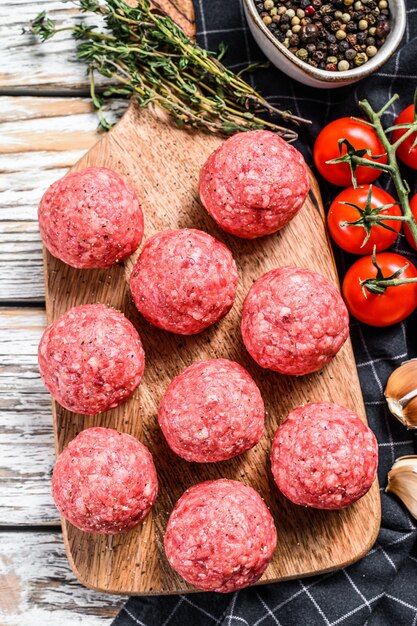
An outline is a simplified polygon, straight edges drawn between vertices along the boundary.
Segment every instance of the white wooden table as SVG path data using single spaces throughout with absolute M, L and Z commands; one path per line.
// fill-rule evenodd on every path
M 0 357 L 0 626 L 43 626 L 47 624 L 63 626 L 108 626 L 126 599 L 90 591 L 78 584 L 67 563 L 60 528 L 60 520 L 50 494 L 50 478 L 54 460 L 53 436 L 49 394 L 45 390 L 38 375 L 36 351 L 45 323 L 41 244 L 36 218 L 38 201 L 49 184 L 64 174 L 99 138 L 96 116 L 89 103 L 85 66 L 76 63 L 73 42 L 68 32 L 41 46 L 30 33 L 22 34 L 22 29 L 45 6 L 59 22 L 75 12 L 70 5 L 52 1 L 0 0 Z M 112 116 L 118 118 L 127 106 L 123 101 L 112 103 Z

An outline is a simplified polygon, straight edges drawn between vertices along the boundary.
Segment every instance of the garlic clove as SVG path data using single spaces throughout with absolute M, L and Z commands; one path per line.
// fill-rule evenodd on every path
M 403 364 L 395 370 L 388 379 L 385 391 L 385 395 L 390 412 L 409 429 L 417 428 L 417 359 L 411 359 Z
M 417 455 L 411 455 L 398 458 L 393 465 L 388 475 L 388 484 L 385 491 L 392 493 L 402 500 L 402 501 L 412 516 L 417 520 Z

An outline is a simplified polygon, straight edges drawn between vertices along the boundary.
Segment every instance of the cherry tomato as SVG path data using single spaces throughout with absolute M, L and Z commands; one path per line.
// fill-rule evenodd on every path
M 417 250 L 417 247 L 413 237 L 409 228 L 406 223 L 404 226 L 404 233 L 408 242 L 413 248 Z M 410 203 L 410 207 L 414 216 L 417 222 L 417 194 L 411 199 Z
M 387 159 L 382 145 L 374 129 L 358 121 L 345 117 L 334 121 L 325 126 L 317 137 L 314 148 L 314 162 L 321 175 L 328 181 L 333 184 L 344 187 L 352 186 L 352 180 L 349 165 L 346 163 L 334 164 L 325 163 L 340 156 L 338 141 L 344 137 L 357 149 L 369 148 L 373 156 L 383 155 L 378 161 L 386 164 Z M 358 185 L 374 182 L 382 172 L 378 169 L 361 166 L 355 171 Z M 343 145 L 343 153 L 346 153 L 346 147 Z M 369 159 L 368 154 L 363 157 Z
M 411 168 L 417 169 L 417 146 L 411 149 L 413 144 L 417 137 L 417 133 L 412 133 L 399 147 L 397 150 L 397 156 L 400 160 Z M 410 105 L 405 109 L 402 112 L 396 119 L 395 124 L 404 124 L 413 122 L 414 118 L 414 105 Z M 402 129 L 393 132 L 393 142 L 395 142 L 408 130 L 404 129 Z
M 345 276 L 342 287 L 342 292 L 347 308 L 355 318 L 371 326 L 388 326 L 403 320 L 411 314 L 417 306 L 417 283 L 412 283 L 396 286 L 387 287 L 384 294 L 374 294 L 365 289 L 365 297 L 359 281 L 376 277 L 377 271 L 372 262 L 372 255 L 359 258 L 350 268 Z M 377 255 L 377 262 L 380 267 L 385 278 L 390 276 L 399 269 L 409 265 L 397 279 L 417 278 L 417 268 L 403 256 L 388 251 Z
M 361 255 L 371 254 L 375 245 L 377 252 L 383 251 L 392 245 L 396 239 L 401 228 L 401 221 L 388 220 L 384 223 L 397 232 L 388 230 L 377 224 L 371 225 L 370 236 L 367 242 L 362 246 L 367 234 L 365 227 L 352 225 L 342 226 L 342 222 L 354 222 L 361 218 L 360 211 L 344 203 L 349 202 L 364 210 L 367 206 L 370 184 L 356 188 L 350 187 L 342 191 L 331 204 L 327 219 L 328 228 L 332 238 L 340 247 L 348 252 Z M 392 196 L 377 186 L 372 186 L 372 193 L 369 205 L 370 211 L 385 205 L 395 204 L 395 206 L 381 211 L 377 215 L 389 215 L 402 216 L 401 208 Z

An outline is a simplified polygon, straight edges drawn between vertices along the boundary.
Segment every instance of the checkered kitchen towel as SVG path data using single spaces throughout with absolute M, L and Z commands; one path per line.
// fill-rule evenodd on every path
M 396 457 L 416 452 L 415 438 L 389 415 L 383 397 L 383 390 L 390 372 L 403 361 L 417 355 L 417 315 L 413 314 L 406 322 L 387 329 L 374 329 L 352 320 L 351 334 L 369 422 L 378 438 L 380 459 L 379 468 L 383 514 L 381 530 L 376 545 L 361 561 L 341 571 L 311 578 L 261 586 L 226 595 L 207 593 L 155 598 L 131 598 L 114 622 L 114 626 L 335 626 L 339 624 L 346 626 L 417 626 L 417 559 L 416 524 L 397 500 L 382 491 L 386 485 L 387 473 Z M 249 78 L 269 100 L 313 120 L 313 125 L 302 131 L 298 145 L 309 165 L 313 165 L 311 148 L 318 131 L 328 122 L 338 117 L 359 114 L 357 101 L 367 96 L 375 106 L 380 106 L 394 93 L 400 93 L 401 99 L 385 117 L 389 126 L 398 112 L 412 101 L 414 90 L 417 84 L 417 0 L 406 0 L 408 25 L 400 50 L 378 73 L 356 85 L 330 91 L 308 88 L 293 81 L 274 68 L 257 71 Z M 228 46 L 227 63 L 235 70 L 240 70 L 250 62 L 263 59 L 246 26 L 240 0 L 196 0 L 199 44 L 214 50 L 223 40 Z M 342 278 L 353 257 L 336 250 L 338 266 Z M 326 206 L 337 191 L 320 179 L 323 196 Z M 417 257 L 401 240 L 394 248 L 416 263 Z M 408 171 L 410 184 L 416 186 L 416 175 Z M 389 190 L 389 181 L 382 178 L 378 181 Z

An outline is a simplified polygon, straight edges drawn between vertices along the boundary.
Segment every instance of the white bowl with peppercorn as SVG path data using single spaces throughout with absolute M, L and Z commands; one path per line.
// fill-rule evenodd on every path
M 367 77 L 386 63 L 399 46 L 404 33 L 406 22 L 406 12 L 404 0 L 242 0 L 251 32 L 259 46 L 274 65 L 294 79 L 311 87 L 324 88 L 334 88 L 349 85 Z

